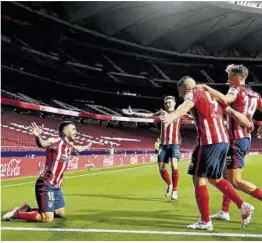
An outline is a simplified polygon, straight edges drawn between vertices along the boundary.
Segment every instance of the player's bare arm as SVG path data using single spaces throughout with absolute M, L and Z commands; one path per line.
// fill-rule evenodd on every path
M 161 111 L 154 113 L 146 113 L 134 112 L 130 106 L 129 107 L 128 109 L 123 109 L 122 112 L 127 115 L 132 115 L 145 118 L 152 118 L 156 116 L 159 116 L 161 113 Z
M 161 110 L 162 114 L 160 117 L 161 120 L 166 123 L 170 124 L 175 120 L 181 117 L 182 117 L 188 113 L 194 106 L 195 105 L 194 102 L 188 99 L 186 99 L 174 112 L 170 113 L 167 112 L 163 110 Z
M 234 110 L 233 108 L 228 106 L 228 107 L 224 109 L 224 112 L 228 115 L 230 116 L 235 120 L 242 126 L 246 128 L 246 129 L 250 131 L 251 130 L 253 130 L 254 126 L 253 127 L 253 122 L 252 122 L 246 118 L 246 116 L 241 113 Z
M 78 153 L 88 150 L 90 150 L 91 147 L 93 142 L 90 142 L 89 144 L 82 146 L 74 146 L 73 148 L 74 152 Z
M 232 104 L 235 100 L 236 99 L 233 94 L 228 94 L 224 95 L 224 94 L 214 89 L 207 85 L 203 85 L 205 84 L 201 85 L 197 85 L 197 87 L 200 87 L 207 91 L 210 95 L 220 103 L 223 105 L 228 105 Z
M 183 114 L 182 119 L 189 120 L 193 120 L 193 117 L 188 113 L 184 115 Z M 176 110 L 177 110 L 181 107 L 179 105 Z
M 40 128 L 35 122 L 32 122 L 30 126 L 29 124 L 29 130 L 35 137 L 37 146 L 41 148 L 46 148 L 51 146 L 51 140 L 49 139 L 43 140 L 45 139 L 41 138 L 41 134 L 43 133 L 43 128 L 44 128 L 43 124 Z

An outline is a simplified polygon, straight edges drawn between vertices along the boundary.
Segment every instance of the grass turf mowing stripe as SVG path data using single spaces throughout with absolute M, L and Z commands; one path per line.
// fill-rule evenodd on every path
M 47 231 L 52 232 L 50 231 L 57 232 L 69 232 L 90 233 L 112 233 L 133 234 L 145 234 L 170 235 L 203 236 L 210 236 L 227 237 L 254 238 L 262 238 L 262 234 L 252 234 L 230 233 L 225 233 L 203 232 L 187 232 L 165 231 L 161 231 L 139 230 L 128 230 L 106 229 L 96 229 L 66 228 L 42 228 L 10 227 L 1 227 L 1 230 L 18 231 Z
M 94 173 L 90 173 L 78 175 L 70 176 L 65 176 L 65 179 L 77 178 L 82 177 L 95 175 L 102 174 L 106 174 L 121 171 L 121 172 L 124 171 L 134 170 L 140 168 L 138 169 L 151 167 L 157 165 L 150 163 L 150 164 L 142 166 L 137 166 L 133 168 L 116 169 L 115 170 L 103 171 Z M 32 184 L 36 182 L 35 181 L 31 181 L 29 182 L 20 183 L 16 184 L 12 184 L 3 186 L 1 186 L 1 188 L 5 188 L 19 186 L 28 184 Z

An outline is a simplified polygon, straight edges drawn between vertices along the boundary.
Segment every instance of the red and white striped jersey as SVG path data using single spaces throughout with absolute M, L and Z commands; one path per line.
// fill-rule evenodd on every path
M 260 95 L 249 88 L 243 85 L 239 85 L 241 86 L 233 86 L 229 89 L 228 94 L 230 94 L 234 96 L 235 97 L 235 101 L 231 105 L 233 109 L 243 114 L 251 121 L 256 109 L 260 108 L 261 110 L 262 104 L 262 100 Z M 250 133 L 243 127 L 239 125 L 237 121 L 230 117 L 228 117 L 229 130 L 228 131 L 230 139 L 238 139 L 248 137 L 250 137 Z
M 179 119 L 171 124 L 168 124 L 161 122 L 161 131 L 160 140 L 160 144 L 164 145 L 175 144 L 181 144 L 180 125 L 181 127 L 181 118 L 179 118 Z
M 224 124 L 223 115 L 223 109 L 221 105 L 215 100 L 210 96 L 210 94 L 203 89 L 196 88 L 186 94 L 184 100 L 188 99 L 192 101 L 195 105 L 190 111 L 194 119 L 196 125 L 198 137 L 197 135 L 197 145 L 203 145 L 214 144 L 223 142 L 227 143 L 229 142 L 227 132 Z
M 41 175 L 41 177 L 45 178 L 50 184 L 56 187 L 61 187 L 62 182 L 65 170 L 66 170 L 70 160 L 71 154 L 73 147 L 73 143 L 67 143 L 63 138 L 59 137 L 54 139 L 49 139 L 51 142 L 51 147 L 46 149 L 46 158 L 45 167 Z

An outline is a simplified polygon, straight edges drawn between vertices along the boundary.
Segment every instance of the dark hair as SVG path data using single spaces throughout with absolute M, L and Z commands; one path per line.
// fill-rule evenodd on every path
M 59 133 L 61 134 L 64 128 L 69 125 L 74 125 L 75 127 L 75 123 L 70 121 L 64 121 L 60 123 L 59 126 Z

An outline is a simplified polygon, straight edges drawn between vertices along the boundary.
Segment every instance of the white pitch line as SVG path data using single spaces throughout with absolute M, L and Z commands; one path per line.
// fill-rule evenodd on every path
M 91 176 L 101 174 L 105 174 L 121 171 L 126 171 L 138 169 L 146 167 L 146 168 L 151 167 L 156 165 L 154 164 L 152 165 L 151 163 L 145 166 L 139 166 L 132 168 L 128 168 L 115 170 L 105 171 L 94 173 L 89 173 L 80 175 L 70 176 L 65 176 L 66 179 L 76 178 L 80 177 Z M 36 182 L 35 181 L 31 181 L 29 182 L 20 183 L 16 184 L 12 184 L 3 186 L 1 186 L 1 188 L 5 188 L 19 186 L 28 184 L 32 184 Z
M 70 232 L 91 233 L 113 233 L 134 234 L 145 234 L 166 235 L 175 235 L 196 236 L 213 236 L 226 237 L 255 238 L 262 238 L 262 234 L 251 234 L 229 233 L 225 233 L 203 232 L 188 232 L 166 231 L 160 231 L 138 230 L 131 230 L 103 229 L 93 229 L 61 228 L 37 228 L 15 227 L 1 227 L 1 230 L 20 231 L 45 231 L 52 232 L 50 231 L 57 232 Z

